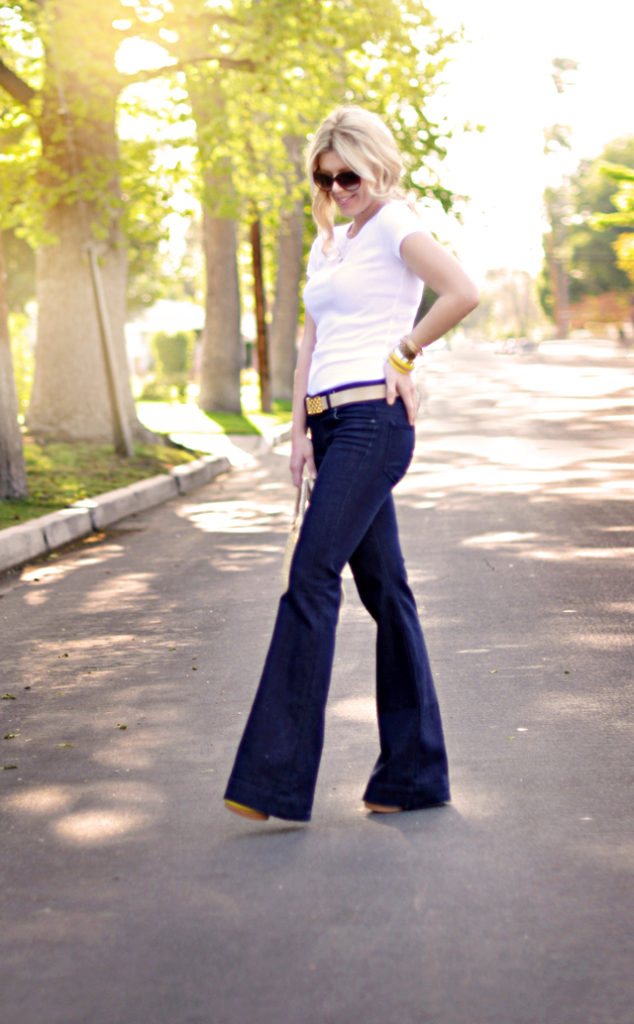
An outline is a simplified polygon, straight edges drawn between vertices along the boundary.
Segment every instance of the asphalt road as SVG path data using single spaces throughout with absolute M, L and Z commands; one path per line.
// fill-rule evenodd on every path
M 373 705 L 373 630 L 347 578 L 328 717 L 327 737 L 313 820 L 307 825 L 249 823 L 226 813 L 220 798 L 264 656 L 276 608 L 284 542 L 292 504 L 285 450 L 264 454 L 199 491 L 122 522 L 115 530 L 0 580 L 1 671 L 0 808 L 2 831 L 0 910 L 0 1019 L 9 1024 L 632 1024 L 631 690 L 634 535 L 633 472 L 634 355 L 607 342 L 545 343 L 537 353 L 497 355 L 486 345 L 429 353 L 415 461 L 397 492 L 403 542 L 436 677 L 449 748 L 454 800 L 442 809 L 383 817 L 367 815 L 359 799 L 378 750 Z

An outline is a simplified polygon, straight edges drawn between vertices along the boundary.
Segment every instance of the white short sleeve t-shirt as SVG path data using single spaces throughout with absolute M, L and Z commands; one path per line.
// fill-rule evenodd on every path
M 349 225 L 336 225 L 333 243 L 327 254 L 322 253 L 322 238 L 315 239 L 310 253 L 304 297 L 305 307 L 317 326 L 316 341 L 309 374 L 308 393 L 312 395 L 348 384 L 384 380 L 386 359 L 400 338 L 411 330 L 422 295 L 423 284 L 400 257 L 401 242 L 410 234 L 425 231 L 420 218 L 404 201 L 395 200 L 387 203 L 350 239 L 347 234 Z

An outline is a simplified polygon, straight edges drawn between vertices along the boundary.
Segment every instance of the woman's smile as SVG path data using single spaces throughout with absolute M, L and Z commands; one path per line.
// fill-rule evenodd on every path
M 342 215 L 353 218 L 355 223 L 355 232 L 359 231 L 363 224 L 372 217 L 383 204 L 373 195 L 369 184 L 366 180 L 362 180 L 360 185 L 353 191 L 347 190 L 335 182 L 332 189 L 332 197 L 336 203 Z M 319 162 L 319 170 L 333 177 L 340 173 L 351 169 L 344 162 L 336 151 L 332 150 L 322 155 Z

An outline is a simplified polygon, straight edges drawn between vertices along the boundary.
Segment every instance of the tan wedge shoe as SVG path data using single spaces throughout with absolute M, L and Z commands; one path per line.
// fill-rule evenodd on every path
M 367 810 L 376 813 L 395 813 L 402 812 L 404 808 L 397 806 L 391 806 L 372 803 L 365 801 L 365 806 Z
M 269 815 L 254 809 L 229 800 L 225 800 L 225 805 L 228 810 L 238 815 L 249 819 L 263 821 L 268 820 Z

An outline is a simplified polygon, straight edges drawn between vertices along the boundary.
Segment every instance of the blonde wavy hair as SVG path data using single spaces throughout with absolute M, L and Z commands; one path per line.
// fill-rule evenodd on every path
M 337 207 L 332 195 L 318 188 L 314 183 L 313 174 L 319 169 L 321 156 L 331 151 L 335 151 L 348 168 L 358 174 L 369 186 L 373 197 L 385 201 L 394 198 L 404 198 L 404 192 L 398 187 L 404 169 L 400 153 L 392 133 L 378 115 L 357 106 L 349 106 L 336 109 L 320 124 L 309 145 L 306 155 L 306 167 L 312 190 L 312 213 L 319 232 L 324 240 L 323 250 L 327 251 L 331 244 Z

